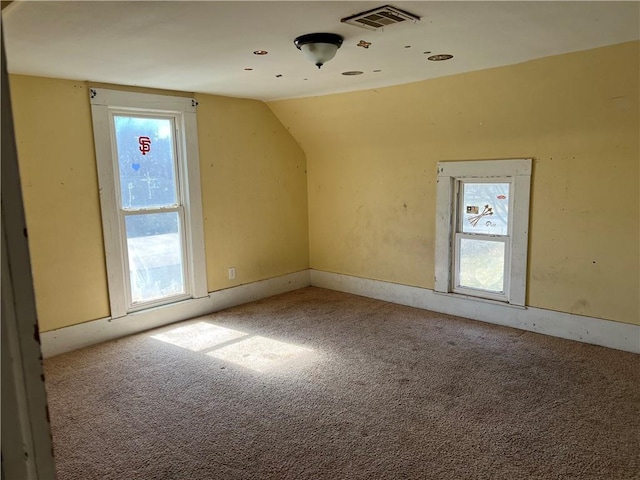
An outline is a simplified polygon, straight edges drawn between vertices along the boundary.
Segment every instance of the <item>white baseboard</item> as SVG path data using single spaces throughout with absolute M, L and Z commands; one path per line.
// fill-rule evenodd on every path
M 532 307 L 518 308 L 491 302 L 486 302 L 437 293 L 429 289 L 315 270 L 305 270 L 294 273 L 210 293 L 207 297 L 187 301 L 167 306 L 135 313 L 116 319 L 105 318 L 46 332 L 40 334 L 42 353 L 45 358 L 98 343 L 211 313 L 238 305 L 305 287 L 310 285 L 368 297 L 395 303 L 534 332 L 640 354 L 640 326 Z
M 635 353 L 640 353 L 640 326 L 532 307 L 521 308 L 490 302 L 486 302 L 450 295 L 437 293 L 429 289 L 315 270 L 310 270 L 310 284 L 315 286 L 345 292 L 409 306 L 510 327 Z
M 310 285 L 309 269 L 298 272 L 213 292 L 206 297 L 189 300 L 165 306 L 134 313 L 116 319 L 104 318 L 46 332 L 40 334 L 42 354 L 45 358 L 106 341 L 184 320 L 204 315 L 235 306 L 305 287 Z

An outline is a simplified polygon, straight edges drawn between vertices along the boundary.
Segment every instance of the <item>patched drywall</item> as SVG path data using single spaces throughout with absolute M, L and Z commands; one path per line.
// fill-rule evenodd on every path
M 639 325 L 639 160 L 640 156 L 639 89 L 640 42 L 629 43 L 541 59 L 516 65 L 387 88 L 335 95 L 273 102 L 268 104 L 305 150 L 308 166 L 310 265 L 315 269 L 429 288 L 434 287 L 434 259 L 436 166 L 438 161 L 533 157 L 534 165 L 531 206 L 527 305 Z

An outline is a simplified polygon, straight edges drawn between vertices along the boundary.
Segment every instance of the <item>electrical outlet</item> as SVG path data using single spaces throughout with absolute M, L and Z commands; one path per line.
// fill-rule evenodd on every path
M 234 267 L 230 267 L 232 268 L 228 268 L 228 276 L 229 280 L 234 280 L 236 277 L 236 268 Z

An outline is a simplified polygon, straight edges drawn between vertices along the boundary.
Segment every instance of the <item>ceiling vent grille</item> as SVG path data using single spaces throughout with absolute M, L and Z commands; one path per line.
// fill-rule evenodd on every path
M 407 21 L 415 22 L 420 20 L 420 17 L 388 5 L 386 5 L 341 19 L 341 22 L 371 30 L 376 30 L 386 26 Z

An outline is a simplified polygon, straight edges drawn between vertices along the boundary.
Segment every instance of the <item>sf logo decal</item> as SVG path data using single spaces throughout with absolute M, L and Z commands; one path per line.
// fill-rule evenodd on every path
M 149 151 L 150 153 L 151 140 L 149 137 L 145 136 L 140 136 L 138 142 L 139 140 L 139 150 L 141 151 L 142 155 L 146 155 Z

